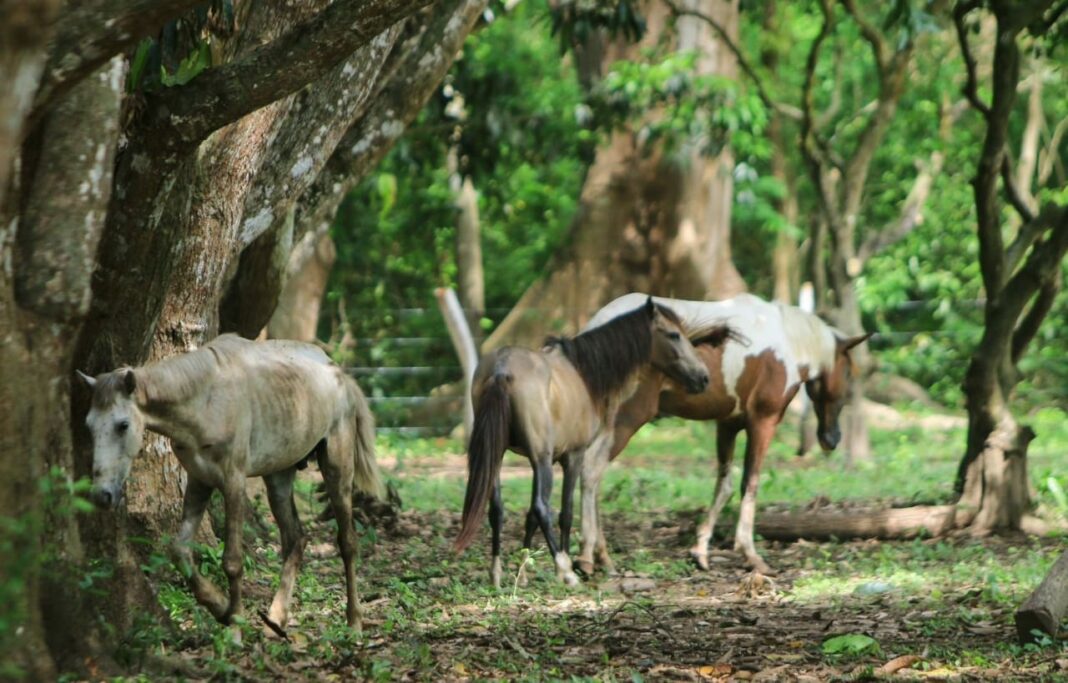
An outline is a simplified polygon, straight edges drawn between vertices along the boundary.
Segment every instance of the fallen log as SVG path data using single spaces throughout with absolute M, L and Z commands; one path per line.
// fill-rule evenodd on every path
M 819 541 L 835 539 L 875 538 L 880 539 L 907 539 L 922 536 L 939 536 L 968 523 L 967 515 L 953 505 L 921 505 L 911 507 L 869 510 L 808 511 L 800 513 L 783 513 L 763 512 L 756 518 L 755 531 L 766 539 L 784 541 L 803 539 Z
M 1040 584 L 1014 614 L 1018 637 L 1021 643 L 1034 642 L 1037 638 L 1035 630 L 1055 638 L 1060 624 L 1068 612 L 1068 552 L 1064 552 L 1060 557 Z

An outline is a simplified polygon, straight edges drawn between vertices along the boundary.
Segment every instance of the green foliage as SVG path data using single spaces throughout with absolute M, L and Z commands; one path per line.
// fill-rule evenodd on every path
M 561 53 L 584 44 L 598 30 L 605 29 L 612 38 L 621 37 L 630 42 L 636 42 L 641 39 L 647 28 L 645 20 L 637 3 L 627 0 L 565 0 L 551 4 L 549 12 L 552 34 L 559 37 Z
M 866 654 L 877 654 L 880 650 L 878 642 L 869 636 L 862 634 L 845 634 L 829 638 L 822 643 L 822 650 L 825 655 L 835 655 L 858 656 Z
M 64 582 L 84 590 L 90 590 L 97 579 L 110 575 L 110 569 L 104 561 L 93 561 L 82 567 L 72 566 L 67 558 L 66 549 L 54 546 L 52 537 L 45 535 L 45 515 L 61 523 L 50 523 L 50 528 L 60 528 L 66 519 L 76 514 L 91 511 L 94 507 L 87 498 L 92 482 L 85 478 L 74 480 L 61 468 L 53 467 L 37 481 L 39 504 L 34 510 L 45 511 L 14 517 L 0 517 L 0 653 L 7 652 L 27 616 L 21 608 L 22 599 L 28 589 L 28 583 L 43 570 L 52 582 Z M 15 664 L 6 657 L 0 657 L 0 678 L 18 678 L 22 673 Z
M 766 156 L 769 149 L 761 134 L 767 123 L 767 114 L 761 101 L 756 95 L 740 90 L 736 81 L 722 77 L 695 75 L 698 56 L 697 52 L 671 52 L 657 59 L 651 52 L 642 61 L 620 61 L 615 63 L 593 91 L 590 101 L 597 125 L 605 129 L 622 128 L 635 129 L 639 139 L 651 148 L 654 144 L 670 153 L 684 146 L 710 156 L 717 155 L 728 142 L 754 154 Z

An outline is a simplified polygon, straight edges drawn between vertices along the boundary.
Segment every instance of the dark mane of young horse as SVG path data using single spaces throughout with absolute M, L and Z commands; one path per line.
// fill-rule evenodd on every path
M 572 338 L 550 337 L 546 340 L 546 345 L 558 348 L 577 370 L 584 381 L 593 400 L 598 401 L 608 396 L 621 387 L 639 366 L 648 361 L 652 346 L 649 311 L 644 304 L 635 310 L 622 314 L 600 326 Z M 674 311 L 658 304 L 656 310 L 677 325 L 682 325 Z

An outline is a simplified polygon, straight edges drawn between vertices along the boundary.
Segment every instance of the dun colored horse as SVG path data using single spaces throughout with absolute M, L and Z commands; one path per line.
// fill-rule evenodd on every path
M 585 455 L 582 471 L 582 550 L 577 564 L 582 571 L 593 572 L 594 553 L 609 572 L 612 566 L 603 539 L 597 507 L 598 488 L 606 465 L 620 453 L 636 431 L 658 414 L 717 421 L 717 481 L 713 501 L 690 553 L 701 568 L 708 569 L 707 548 L 718 516 L 731 494 L 731 466 L 737 434 L 744 429 L 747 436 L 742 488 L 742 501 L 735 534 L 735 550 L 742 552 L 749 566 L 766 573 L 772 571 L 755 549 L 753 531 L 759 474 L 768 445 L 787 407 L 803 383 L 810 398 L 818 420 L 818 441 L 825 450 L 832 450 L 840 440 L 839 415 L 846 398 L 852 371 L 849 351 L 871 335 L 847 337 L 818 318 L 795 307 L 767 302 L 749 294 L 716 303 L 657 298 L 653 300 L 676 311 L 685 325 L 690 320 L 724 320 L 747 336 L 747 344 L 736 341 L 720 346 L 699 346 L 697 350 L 712 380 L 702 393 L 688 393 L 654 375 L 649 375 L 617 412 L 613 437 L 590 448 Z M 614 300 L 595 314 L 586 327 L 593 328 L 648 297 L 634 292 Z
M 94 392 L 86 422 L 93 435 L 93 494 L 100 506 L 118 506 L 133 457 L 139 452 L 146 429 L 170 438 L 178 459 L 188 474 L 181 527 L 173 547 L 176 562 L 196 597 L 220 622 L 229 623 L 241 610 L 242 546 L 246 477 L 262 476 L 266 484 L 269 503 L 280 529 L 283 564 L 280 582 L 266 619 L 275 631 L 284 628 L 305 541 L 293 499 L 294 474 L 312 454 L 317 457 L 338 526 L 338 542 L 346 572 L 348 626 L 361 628 L 354 560 L 357 541 L 351 513 L 352 486 L 382 498 L 385 492 L 374 456 L 374 422 L 360 388 L 317 347 L 292 341 L 255 342 L 226 334 L 195 351 L 137 368 L 121 368 L 94 378 L 78 373 Z M 223 568 L 229 580 L 229 600 L 197 571 L 190 545 L 214 489 L 223 492 L 226 518 Z
M 475 415 L 468 455 L 469 475 L 463 510 L 462 528 L 454 546 L 460 552 L 472 542 L 488 501 L 492 538 L 492 580 L 499 588 L 501 577 L 500 534 L 503 517 L 499 475 L 504 453 L 507 448 L 530 458 L 534 477 L 526 543 L 530 540 L 535 522 L 541 529 L 555 563 L 558 578 L 568 584 L 578 583 L 565 545 L 559 546 L 553 531 L 550 502 L 553 462 L 560 460 L 568 467 L 571 455 L 611 436 L 616 411 L 630 396 L 644 367 L 653 367 L 678 383 L 683 391 L 700 392 L 708 385 L 708 372 L 694 350 L 691 339 L 720 343 L 730 335 L 730 328 L 721 324 L 708 326 L 695 319 L 685 326 L 674 312 L 646 297 L 605 320 L 603 325 L 570 339 L 554 338 L 540 352 L 507 346 L 481 359 L 471 386 Z M 565 506 L 570 502 L 571 491 L 565 491 Z M 562 517 L 571 518 L 569 509 Z M 569 526 L 562 531 L 567 538 Z

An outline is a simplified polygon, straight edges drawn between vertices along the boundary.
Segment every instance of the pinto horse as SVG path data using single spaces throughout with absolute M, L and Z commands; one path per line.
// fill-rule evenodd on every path
M 488 502 L 492 537 L 491 579 L 498 588 L 501 580 L 500 535 L 503 518 L 500 484 L 500 467 L 507 448 L 529 457 L 533 470 L 532 498 L 525 543 L 529 545 L 534 523 L 540 526 L 556 566 L 557 578 L 571 586 L 578 582 L 565 545 L 559 546 L 553 531 L 550 501 L 554 461 L 562 461 L 568 469 L 573 454 L 580 453 L 593 443 L 611 437 L 616 411 L 632 394 L 642 369 L 652 367 L 674 380 L 683 392 L 702 392 L 710 379 L 690 340 L 723 342 L 730 334 L 730 328 L 722 324 L 707 326 L 695 318 L 686 326 L 671 309 L 647 297 L 607 318 L 602 325 L 571 339 L 552 339 L 540 352 L 510 346 L 495 351 L 480 361 L 471 386 L 475 415 L 468 452 L 469 474 L 464 503 L 461 530 L 454 547 L 460 552 L 473 541 Z M 568 506 L 572 491 L 565 491 L 564 502 Z M 569 509 L 561 517 L 571 518 Z M 569 526 L 562 531 L 567 538 Z
M 708 569 L 708 545 L 718 516 L 731 494 L 731 466 L 737 434 L 744 429 L 747 437 L 742 487 L 742 501 L 735 533 L 735 551 L 741 551 L 750 567 L 768 574 L 771 570 L 754 548 L 753 531 L 759 473 L 771 439 L 787 407 L 803 383 L 812 401 L 818 424 L 817 439 L 824 450 L 832 450 L 840 440 L 839 414 L 846 399 L 853 369 L 849 351 L 866 340 L 870 335 L 847 337 L 812 314 L 795 307 L 770 302 L 745 294 L 717 303 L 654 298 L 657 303 L 669 306 L 684 320 L 723 320 L 746 335 L 747 342 L 736 341 L 720 346 L 698 346 L 697 351 L 712 378 L 705 390 L 697 394 L 681 391 L 673 383 L 651 373 L 618 410 L 612 439 L 586 451 L 582 471 L 582 549 L 577 563 L 580 570 L 592 572 L 595 552 L 603 566 L 610 571 L 612 566 L 600 526 L 597 501 L 600 482 L 605 468 L 623 449 L 636 431 L 657 415 L 673 415 L 696 420 L 716 420 L 717 481 L 714 498 L 690 554 L 702 569 Z M 647 295 L 634 293 L 620 297 L 599 310 L 587 325 L 593 327 L 627 309 Z
M 337 539 L 346 571 L 348 625 L 360 629 L 360 613 L 354 565 L 357 540 L 352 520 L 352 487 L 384 499 L 384 488 L 374 454 L 375 423 L 359 386 L 316 346 L 290 341 L 253 342 L 234 335 L 223 335 L 197 350 L 138 368 L 123 368 L 95 377 L 77 373 L 94 392 L 86 421 L 93 438 L 93 496 L 101 507 L 118 507 L 133 457 L 139 452 L 146 429 L 170 438 L 177 459 L 188 473 L 181 526 L 173 547 L 175 560 L 196 598 L 223 624 L 241 613 L 242 543 L 246 477 L 263 476 L 270 506 L 280 528 L 283 565 L 279 586 L 266 618 L 271 630 L 280 631 L 285 625 L 305 542 L 293 497 L 295 472 L 313 455 L 317 457 L 338 527 Z M 226 515 L 223 567 L 229 581 L 229 599 L 197 571 L 190 545 L 214 489 L 222 490 Z

